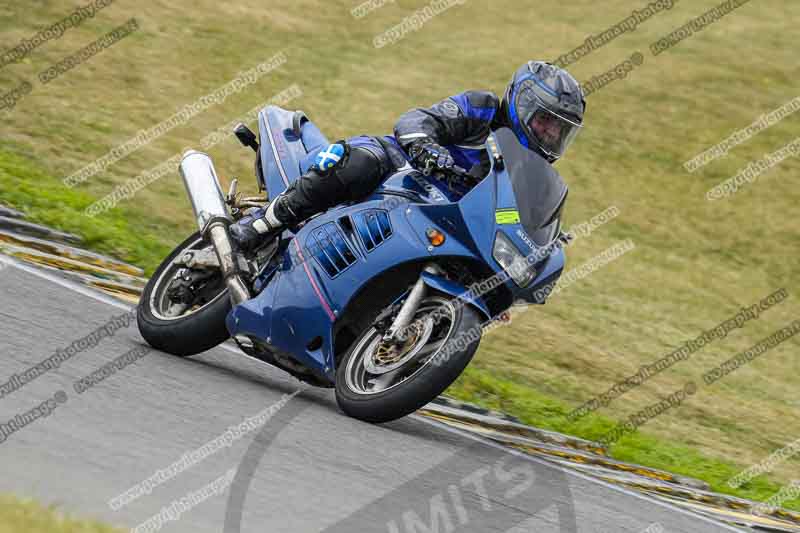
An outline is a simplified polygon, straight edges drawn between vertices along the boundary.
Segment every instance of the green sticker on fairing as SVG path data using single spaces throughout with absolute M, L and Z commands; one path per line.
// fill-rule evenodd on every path
M 496 216 L 496 224 L 516 224 L 520 223 L 520 219 L 519 212 L 515 209 L 504 209 L 502 210 L 496 210 L 495 214 Z

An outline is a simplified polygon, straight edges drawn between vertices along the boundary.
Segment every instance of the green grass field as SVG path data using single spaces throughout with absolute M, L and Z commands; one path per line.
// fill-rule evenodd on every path
M 34 502 L 20 500 L 10 496 L 0 496 L 0 533 L 120 533 L 121 529 L 117 529 L 95 522 L 75 519 L 64 515 L 52 507 L 46 508 Z
M 800 114 L 790 116 L 690 175 L 682 163 L 799 95 L 796 28 L 800 4 L 786 0 L 753 0 L 667 51 L 653 57 L 648 45 L 719 3 L 714 0 L 682 0 L 568 67 L 580 81 L 603 73 L 638 51 L 644 55 L 643 65 L 588 97 L 586 127 L 558 168 L 571 187 L 566 225 L 582 222 L 613 205 L 620 215 L 568 249 L 568 271 L 622 240 L 631 238 L 636 248 L 485 338 L 473 364 L 448 394 L 517 415 L 527 423 L 597 439 L 615 424 L 693 380 L 699 385 L 696 395 L 613 445 L 613 456 L 701 478 L 720 491 L 763 500 L 800 474 L 800 457 L 734 491 L 724 484 L 730 477 L 800 437 L 798 340 L 789 340 L 712 386 L 702 386 L 702 374 L 797 318 L 800 237 L 796 220 L 798 159 L 789 158 L 728 198 L 709 202 L 704 193 L 751 162 L 792 142 L 800 131 Z M 0 201 L 28 212 L 31 218 L 85 235 L 90 246 L 151 269 L 193 228 L 191 212 L 177 170 L 94 220 L 82 214 L 89 204 L 297 82 L 304 94 L 286 107 L 304 109 L 332 139 L 361 133 L 386 134 L 403 111 L 467 89 L 503 90 L 513 70 L 528 58 L 555 59 L 648 4 L 644 1 L 568 2 L 466 1 L 447 10 L 395 43 L 376 50 L 372 39 L 427 4 L 419 0 L 390 2 L 360 19 L 350 16 L 355 1 L 153 0 L 145 11 L 126 1 L 113 3 L 93 19 L 34 50 L 23 62 L 0 69 L 2 94 L 28 80 L 34 87 L 11 111 L 0 111 Z M 279 51 L 287 53 L 286 64 L 71 190 L 60 180 Z M 631 374 L 781 287 L 789 290 L 790 298 L 589 416 L 571 423 L 565 414 Z M 71 12 L 62 2 L 46 1 L 41 8 L 0 7 L 0 41 L 6 49 Z M 134 16 L 141 29 L 45 86 L 38 81 L 37 74 Z M 231 137 L 210 150 L 225 181 L 236 175 L 252 191 L 252 156 Z M 800 510 L 797 499 L 784 506 Z

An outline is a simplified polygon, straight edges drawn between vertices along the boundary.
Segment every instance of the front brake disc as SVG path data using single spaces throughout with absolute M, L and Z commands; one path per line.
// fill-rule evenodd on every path
M 380 334 L 367 349 L 364 358 L 364 368 L 368 373 L 378 375 L 388 373 L 401 367 L 415 357 L 424 347 L 431 336 L 434 324 L 430 317 L 426 317 L 411 328 L 411 335 L 403 344 L 397 345 L 384 342 Z

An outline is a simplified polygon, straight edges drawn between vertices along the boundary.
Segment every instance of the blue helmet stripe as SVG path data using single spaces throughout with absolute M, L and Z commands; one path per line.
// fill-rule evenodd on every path
M 522 129 L 516 109 L 516 94 L 518 87 L 516 80 L 512 84 L 512 89 L 510 92 L 508 105 L 512 123 L 512 128 L 521 144 L 527 148 L 530 148 L 527 136 Z

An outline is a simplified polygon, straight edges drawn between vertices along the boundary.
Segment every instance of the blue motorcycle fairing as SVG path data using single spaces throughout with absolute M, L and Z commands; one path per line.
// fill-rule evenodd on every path
M 275 301 L 278 288 L 282 285 L 279 281 L 281 273 L 277 271 L 272 279 L 273 283 L 267 283 L 258 298 L 248 300 L 235 307 L 226 317 L 226 327 L 231 334 L 248 336 L 252 336 L 263 339 L 270 339 L 272 326 L 272 307 L 266 308 L 259 305 L 259 299 L 263 301 Z
M 342 311 L 360 290 L 375 277 L 398 265 L 398 256 L 405 262 L 424 263 L 434 255 L 428 249 L 427 239 L 419 235 L 417 226 L 424 219 L 423 228 L 434 225 L 433 217 L 458 214 L 458 204 L 442 205 L 440 210 L 425 210 L 434 206 L 409 202 L 403 198 L 375 194 L 369 200 L 353 206 L 340 206 L 313 218 L 295 235 L 284 254 L 282 265 L 262 293 L 233 309 L 226 322 L 231 335 L 255 335 L 281 350 L 292 354 L 298 361 L 332 382 L 335 376 L 333 326 Z M 309 241 L 317 231 L 331 231 L 331 224 L 357 259 L 332 277 L 322 258 L 325 250 L 297 245 Z M 378 245 L 368 249 L 368 241 L 356 230 L 357 220 L 361 215 L 377 210 L 387 212 L 392 234 Z M 446 242 L 451 248 L 436 250 L 435 254 L 475 259 L 475 254 L 453 237 L 452 230 L 442 227 L 450 236 Z M 455 297 L 464 293 L 467 289 L 455 283 L 445 283 L 429 278 L 426 282 Z M 470 300 L 487 319 L 490 314 L 485 304 L 477 297 Z M 354 231 L 350 231 L 341 224 L 343 220 L 352 222 Z M 309 350 L 311 344 L 318 347 Z
M 459 199 L 441 182 L 422 175 L 418 170 L 414 169 L 410 165 L 399 169 L 396 173 L 389 176 L 383 181 L 380 191 L 388 191 L 395 192 L 406 195 L 410 192 L 416 194 L 419 201 L 438 205 L 455 202 Z
M 332 381 L 335 375 L 332 327 L 341 312 L 362 287 L 376 276 L 398 265 L 398 257 L 402 257 L 404 262 L 419 262 L 428 260 L 431 255 L 407 220 L 404 211 L 407 200 L 389 202 L 376 194 L 373 199 L 353 206 L 338 207 L 311 219 L 293 238 L 284 254 L 281 267 L 262 293 L 233 309 L 226 322 L 231 335 L 255 335 L 281 350 L 291 353 L 301 363 Z M 334 276 L 330 274 L 327 250 L 307 245 L 317 231 L 336 232 L 335 237 L 345 243 L 355 259 Z M 375 245 L 356 230 L 359 216 L 376 210 L 386 212 L 391 228 L 391 235 L 379 244 Z M 379 227 L 366 222 L 368 231 L 380 231 Z M 320 346 L 312 350 L 309 345 Z
M 481 250 L 468 231 L 458 204 L 446 204 L 442 205 L 420 205 L 409 207 L 406 211 L 406 217 L 421 243 L 427 247 L 432 256 L 458 256 L 474 258 L 481 256 Z M 426 236 L 429 229 L 438 230 L 447 236 L 441 246 L 433 247 Z

